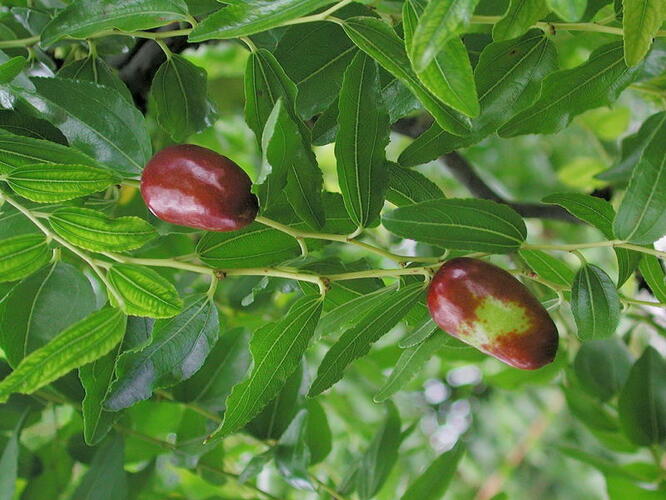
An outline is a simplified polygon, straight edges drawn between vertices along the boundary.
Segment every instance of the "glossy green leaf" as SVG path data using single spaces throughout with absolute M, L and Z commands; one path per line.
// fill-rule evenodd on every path
M 292 119 L 280 98 L 266 121 L 266 126 L 262 135 L 262 147 L 265 157 L 264 165 L 266 170 L 270 169 L 270 175 L 264 178 L 260 195 L 264 209 L 270 209 L 274 204 L 274 198 L 278 198 L 284 192 L 289 203 L 300 218 L 313 227 L 322 227 L 324 215 L 321 197 L 322 174 L 317 165 L 311 149 L 304 142 L 297 125 Z
M 621 426 L 623 431 L 632 442 L 644 446 L 662 442 L 666 439 L 666 362 L 658 352 L 649 345 L 632 367 L 625 385 L 619 397 L 618 407 Z
M 520 256 L 534 272 L 538 274 L 541 278 L 561 286 L 570 287 L 573 282 L 574 274 L 567 264 L 545 252 L 538 250 L 523 249 L 518 252 Z
M 20 94 L 46 119 L 61 130 L 72 146 L 125 175 L 140 173 L 152 154 L 152 150 L 143 115 L 115 89 L 84 81 L 64 78 L 40 78 L 31 79 L 36 91 L 30 93 L 26 91 Z
M 328 0 L 251 0 L 240 2 L 236 2 L 206 17 L 193 31 L 188 38 L 192 42 L 200 42 L 211 39 L 222 39 L 235 38 L 265 31 L 278 26 L 290 20 L 306 15 L 331 2 Z
M 17 167 L 10 172 L 7 178 L 7 182 L 16 193 L 30 200 L 41 203 L 50 203 L 64 201 L 88 195 L 105 189 L 118 181 L 117 175 L 106 169 L 82 165 L 35 164 Z
M 111 218 L 98 211 L 84 208 L 67 207 L 58 209 L 49 216 L 49 223 L 54 232 L 71 243 L 87 250 L 102 252 L 120 252 L 135 249 L 140 247 L 157 236 L 155 229 L 146 221 L 138 217 L 127 217 Z
M 649 244 L 666 235 L 666 127 L 662 126 L 644 150 L 640 161 L 634 166 L 628 187 L 618 211 L 614 224 L 614 231 L 617 238 L 639 244 Z
M 628 68 L 624 62 L 621 42 L 614 42 L 596 49 L 585 63 L 573 68 L 554 72 L 545 78 L 539 98 L 533 105 L 515 116 L 498 131 L 503 138 L 532 133 L 552 134 L 566 127 L 576 115 L 593 108 L 608 105 L 617 99 L 620 93 L 640 75 L 639 67 Z
M 281 387 L 298 366 L 312 336 L 321 312 L 322 302 L 320 297 L 306 296 L 296 301 L 283 319 L 260 328 L 254 335 L 250 344 L 253 361 L 253 368 L 247 379 L 234 387 L 226 402 L 226 410 L 223 422 L 213 435 L 222 437 L 226 436 L 240 428 L 261 411 L 264 406 L 278 393 Z
M 428 498 L 443 498 L 449 485 L 454 477 L 458 464 L 464 453 L 465 448 L 459 441 L 452 449 L 442 454 L 433 461 L 420 476 L 413 481 L 409 486 L 407 490 L 401 498 L 401 500 L 420 500 Z
M 21 73 L 26 63 L 26 58 L 22 56 L 18 56 L 10 59 L 0 64 L 0 84 L 8 83 Z
M 431 0 L 425 9 L 414 34 L 410 56 L 417 70 L 423 70 L 435 58 L 447 41 L 461 33 L 468 25 L 478 0 Z
M 479 114 L 479 106 L 472 69 L 467 51 L 459 37 L 453 37 L 442 45 L 437 55 L 421 70 L 415 69 L 417 75 L 423 84 L 437 97 L 444 103 L 469 116 L 475 116 Z M 408 0 L 403 5 L 403 23 L 405 46 L 409 55 L 411 51 L 413 34 L 423 10 L 424 3 L 417 0 Z
M 114 89 L 130 103 L 133 103 L 132 96 L 128 88 L 109 65 L 101 57 L 90 56 L 68 64 L 64 66 L 58 71 L 57 77 L 88 81 Z
M 494 40 L 499 41 L 515 38 L 524 34 L 533 25 L 548 13 L 548 8 L 546 5 L 546 0 L 510 0 L 509 8 L 504 15 L 493 27 L 492 33 Z
M 546 0 L 547 6 L 556 14 L 566 22 L 575 22 L 580 20 L 588 7 L 588 0 Z
M 400 424 L 400 417 L 394 404 L 390 401 L 386 403 L 387 416 L 379 430 L 375 435 L 369 447 L 364 454 L 361 460 L 359 470 L 356 476 L 356 486 L 359 497 L 364 500 L 374 497 L 379 491 L 387 479 L 398 457 L 398 449 L 401 441 Z
M 88 469 L 72 496 L 72 500 L 87 500 L 91 498 L 102 500 L 120 500 L 126 498 L 129 491 L 128 477 L 124 467 L 124 441 L 122 435 L 116 434 L 103 443 L 96 451 Z
M 600 340 L 592 340 L 582 344 L 576 356 L 574 363 L 575 374 L 583 389 L 591 395 L 603 401 L 607 401 L 622 389 L 629 373 L 632 363 L 632 358 L 626 346 L 620 339 L 614 338 Z
M 28 276 L 47 264 L 51 258 L 52 253 L 44 236 L 40 234 L 26 234 L 5 239 L 0 242 L 0 282 L 12 281 L 20 279 Z
M 215 117 L 215 111 L 207 96 L 207 75 L 204 69 L 195 65 L 180 55 L 173 54 L 158 68 L 151 85 L 151 95 L 154 100 L 158 122 L 165 131 L 177 142 L 183 142 L 188 136 L 201 131 L 213 124 Z
M 306 439 L 309 420 L 309 413 L 305 410 L 301 410 L 296 415 L 291 423 L 279 440 L 276 446 L 275 453 L 275 462 L 279 472 L 288 484 L 292 485 L 295 489 L 314 491 L 316 490 L 307 470 L 310 460 L 310 451 L 308 447 Z
M 542 201 L 546 203 L 552 203 L 560 205 L 577 218 L 590 224 L 600 230 L 606 238 L 610 240 L 614 239 L 613 224 L 615 217 L 615 212 L 611 204 L 603 199 L 579 193 L 557 193 L 545 197 Z M 614 248 L 618 263 L 618 286 L 622 285 L 636 269 L 641 257 L 640 253 L 622 248 Z
M 383 216 L 383 224 L 390 231 L 398 236 L 451 249 L 478 251 L 496 253 L 508 253 L 517 249 L 526 238 L 526 229 L 522 218 L 510 207 L 486 200 L 476 199 L 442 199 L 427 201 L 396 209 Z
M 41 45 L 47 47 L 66 37 L 83 39 L 98 32 L 113 29 L 117 29 L 125 31 L 137 31 L 157 27 L 176 21 L 188 21 L 187 5 L 181 0 L 128 0 L 121 2 L 110 0 L 80 0 L 73 3 L 63 10 L 45 27 L 41 37 Z
M 389 161 L 389 172 L 390 176 L 389 185 L 386 197 L 389 202 L 399 207 L 439 198 L 445 198 L 444 194 L 440 188 L 425 176 L 416 170 L 403 168 L 399 165 Z
M 572 290 L 571 306 L 577 328 L 577 336 L 584 341 L 611 337 L 618 325 L 620 317 L 620 302 L 618 293 L 615 285 L 607 274 L 600 268 L 594 265 L 588 264 L 581 267 L 574 279 Z
M 623 15 L 622 20 L 624 48 L 624 58 L 628 66 L 633 66 L 639 63 L 645 56 L 652 44 L 653 38 L 663 23 L 666 19 L 666 4 L 660 0 L 623 0 Z
M 640 262 L 639 269 L 642 275 L 652 292 L 659 302 L 666 303 L 666 274 L 660 260 L 656 257 L 651 255 L 644 255 Z
M 19 101 L 13 110 L 0 110 L 0 134 L 14 135 L 54 142 L 62 145 L 67 144 L 67 140 L 61 132 L 49 122 L 43 119 L 32 116 L 28 110 L 29 108 L 27 104 Z M 0 159 L 0 171 L 3 167 L 2 163 Z
M 405 349 L 402 353 L 391 373 L 382 387 L 374 396 L 374 401 L 379 403 L 384 401 L 400 390 L 416 376 L 416 375 L 447 340 L 448 335 L 443 332 L 439 332 L 432 335 L 422 342 L 415 346 Z
M 273 140 L 277 142 L 273 146 L 278 151 L 267 158 L 268 162 L 280 160 L 281 170 L 286 178 L 286 187 L 287 199 L 299 216 L 313 228 L 320 228 L 324 221 L 324 211 L 321 199 L 322 176 L 309 143 L 309 130 L 295 112 L 296 86 L 289 78 L 271 53 L 263 49 L 252 53 L 247 63 L 245 75 L 245 113 L 246 121 L 255 134 L 263 149 L 268 148 Z M 279 111 L 278 102 L 282 98 L 284 111 Z M 263 137 L 265 133 L 270 134 L 267 138 Z M 285 128 L 282 134 L 281 126 Z M 275 181 L 280 180 L 277 175 Z M 278 135 L 274 137 L 276 130 Z
M 494 132 L 512 115 L 530 105 L 538 95 L 543 77 L 557 68 L 557 53 L 551 40 L 540 30 L 531 30 L 519 39 L 488 44 L 483 50 L 475 70 L 475 78 L 480 108 L 480 115 L 472 120 L 472 134 L 465 137 L 456 137 L 434 124 L 400 154 L 399 163 L 404 166 L 412 166 L 428 162 L 443 154 L 475 143 Z
M 170 282 L 155 271 L 146 267 L 130 264 L 114 264 L 108 271 L 108 279 L 118 292 L 124 301 L 123 309 L 127 314 L 157 318 L 168 318 L 178 314 L 181 310 L 183 303 L 176 289 Z
M 52 142 L 35 138 L 3 133 L 0 136 L 0 174 L 6 174 L 17 167 L 37 164 L 82 165 L 96 167 L 100 166 L 96 161 L 75 149 Z
M 257 223 L 253 223 L 240 230 L 226 233 L 218 232 L 207 232 L 198 243 L 197 251 L 203 261 L 211 266 L 223 268 L 241 268 L 275 264 L 286 260 L 299 254 L 299 246 L 294 238 L 282 232 Z
M 335 144 L 338 179 L 346 208 L 352 220 L 360 227 L 366 227 L 376 221 L 383 206 L 385 194 L 390 179 L 385 159 L 385 149 L 389 140 L 389 118 L 383 103 L 380 91 L 379 73 L 376 62 L 364 53 L 359 53 L 354 58 L 345 73 L 339 100 L 338 127 Z
M 187 379 L 199 370 L 219 337 L 219 320 L 216 306 L 204 294 L 189 297 L 181 313 L 172 318 L 155 321 L 150 341 L 137 349 L 123 353 L 118 359 L 116 369 L 117 376 L 104 402 L 104 408 L 111 411 L 116 411 L 133 405 L 140 401 L 150 398 L 155 390 L 173 385 Z
M 71 265 L 63 262 L 57 262 L 24 280 L 11 290 L 4 300 L 7 311 L 0 320 L 1 346 L 11 366 L 16 367 L 23 358 L 33 351 L 45 345 L 65 329 L 93 313 L 96 308 L 96 299 L 91 283 L 83 273 Z
M 289 77 L 297 85 L 296 110 L 303 119 L 309 119 L 314 115 L 323 111 L 337 98 L 345 69 L 357 51 L 356 47 L 339 25 L 329 22 L 317 22 L 292 25 L 280 40 L 274 54 Z M 355 2 L 350 5 L 335 12 L 335 17 L 344 19 L 353 15 L 362 15 L 368 10 Z
M 84 365 L 106 354 L 121 340 L 125 330 L 126 317 L 119 309 L 105 308 L 90 315 L 66 329 L 48 343 L 26 356 L 11 374 L 0 382 L 0 402 L 5 402 L 12 393 L 24 393 L 29 394 L 37 390 L 64 375 L 71 370 Z
M 394 291 L 384 296 L 383 300 L 372 307 L 367 307 L 354 326 L 346 331 L 340 338 L 327 352 L 318 368 L 317 375 L 310 388 L 308 395 L 314 397 L 329 388 L 341 379 L 347 366 L 357 359 L 367 354 L 373 344 L 396 325 L 423 296 L 424 288 L 422 283 L 414 283 Z
M 225 407 L 225 401 L 234 386 L 244 378 L 250 365 L 249 341 L 250 337 L 249 331 L 243 328 L 235 328 L 230 330 L 221 332 L 220 338 L 207 357 L 202 367 L 191 377 L 175 387 L 173 392 L 179 400 L 196 403 L 212 411 L 222 411 Z
M 380 65 L 404 84 L 433 116 L 441 128 L 457 135 L 466 135 L 470 129 L 469 119 L 444 105 L 419 81 L 417 76 L 411 71 L 410 64 L 402 41 L 388 24 L 380 20 L 368 17 L 354 17 L 344 21 L 343 27 L 348 36 L 358 47 L 376 60 Z

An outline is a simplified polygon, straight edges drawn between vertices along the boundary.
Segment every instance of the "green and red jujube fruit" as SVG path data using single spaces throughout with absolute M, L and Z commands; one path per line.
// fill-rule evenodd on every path
M 258 202 L 256 196 L 251 193 L 252 182 L 247 174 L 232 160 L 213 151 L 196 145 L 185 144 L 172 146 L 163 149 L 153 156 L 144 169 L 141 178 L 141 194 L 147 206 L 154 215 L 167 222 L 179 225 L 211 231 L 232 231 L 240 229 L 253 221 L 258 211 Z
M 553 361 L 558 347 L 558 335 L 556 326 L 543 306 L 526 287 L 509 273 L 494 265 L 477 259 L 460 257 L 452 259 L 443 264 L 433 278 L 429 288 L 427 300 L 430 313 L 434 320 L 444 331 L 513 367 L 530 370 L 537 369 Z

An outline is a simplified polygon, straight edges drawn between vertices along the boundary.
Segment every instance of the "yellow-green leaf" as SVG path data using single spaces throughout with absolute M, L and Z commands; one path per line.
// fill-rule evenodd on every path
M 17 236 L 0 241 L 0 282 L 17 280 L 29 275 L 41 268 L 49 262 L 51 255 L 48 245 L 44 236 L 40 234 L 26 234 Z
M 57 234 L 71 243 L 87 250 L 102 252 L 107 251 L 119 252 L 138 248 L 157 236 L 155 229 L 146 221 L 138 217 L 131 216 L 115 218 L 108 217 L 104 213 L 91 209 L 71 207 L 65 207 L 57 210 L 49 216 L 49 222 L 52 228 Z
M 167 280 L 152 269 L 136 265 L 126 264 L 115 264 L 109 269 L 108 278 L 124 300 L 123 309 L 127 314 L 157 318 L 167 318 L 178 314 L 182 308 L 183 302 L 174 286 Z
M 107 353 L 122 339 L 125 329 L 126 317 L 119 309 L 106 308 L 94 313 L 66 329 L 44 346 L 34 351 L 22 360 L 15 370 L 0 383 L 0 403 L 5 402 L 12 393 L 30 394 L 64 375 L 71 370 L 91 362 Z
M 18 167 L 11 171 L 7 178 L 10 187 L 18 194 L 32 201 L 43 203 L 60 202 L 88 195 L 103 190 L 119 180 L 112 172 L 101 168 L 83 165 L 36 164 Z

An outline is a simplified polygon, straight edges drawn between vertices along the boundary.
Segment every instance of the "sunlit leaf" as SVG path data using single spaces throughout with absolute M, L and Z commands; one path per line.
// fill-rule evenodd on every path
M 67 207 L 56 210 L 49 217 L 49 224 L 56 233 L 68 241 L 84 249 L 101 252 L 117 252 L 135 249 L 140 247 L 157 236 L 155 229 L 146 221 L 137 217 L 128 217 L 110 218 L 100 211 L 82 208 Z
M 0 282 L 11 281 L 17 280 L 30 275 L 48 263 L 51 257 L 51 252 L 48 247 L 48 244 L 44 236 L 39 234 L 26 234 L 2 240 L 0 247 Z
M 126 317 L 119 309 L 105 308 L 91 315 L 76 323 L 62 332 L 47 344 L 26 356 L 11 374 L 0 382 L 0 402 L 5 402 L 12 393 L 25 393 L 29 394 L 37 390 L 64 375 L 71 370 L 91 362 L 107 353 L 121 340 L 125 330 Z
M 425 9 L 414 34 L 410 57 L 414 63 L 417 70 L 422 70 L 434 59 L 446 42 L 450 40 L 466 28 L 471 19 L 472 14 L 479 0 L 431 0 Z
M 64 201 L 80 197 L 103 190 L 118 181 L 117 175 L 103 168 L 81 165 L 66 165 L 36 164 L 17 167 L 10 172 L 7 178 L 7 182 L 16 193 L 30 200 L 41 203 L 50 203 Z
M 666 19 L 666 5 L 663 1 L 657 0 L 623 0 L 623 15 L 622 20 L 623 30 L 624 52 L 625 60 L 628 66 L 633 66 L 639 63 L 644 57 L 648 51 L 652 43 L 653 38 L 663 23 Z
M 492 33 L 494 40 L 499 41 L 515 38 L 523 34 L 540 19 L 548 13 L 548 9 L 546 5 L 546 0 L 510 0 L 509 7 L 504 15 L 493 27 Z
M 168 318 L 179 313 L 183 304 L 174 286 L 166 279 L 150 268 L 131 264 L 115 264 L 109 269 L 108 279 L 120 294 L 124 302 L 123 309 L 127 314 L 157 318 Z

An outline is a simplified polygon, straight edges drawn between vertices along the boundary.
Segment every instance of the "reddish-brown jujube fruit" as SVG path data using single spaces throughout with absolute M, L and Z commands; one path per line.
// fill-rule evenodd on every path
M 141 178 L 141 193 L 146 204 L 152 213 L 166 222 L 211 231 L 232 231 L 240 229 L 253 221 L 258 211 L 258 202 L 256 196 L 251 193 L 251 181 L 247 174 L 233 161 L 211 150 L 199 146 L 186 144 L 172 146 L 162 149 L 147 163 Z
M 496 266 L 480 260 L 471 258 L 455 258 L 443 264 L 433 279 L 428 290 L 428 307 L 435 322 L 446 332 L 513 367 L 530 370 L 539 368 L 553 361 L 558 348 L 558 335 L 556 326 L 543 306 L 526 287 L 509 273 Z

